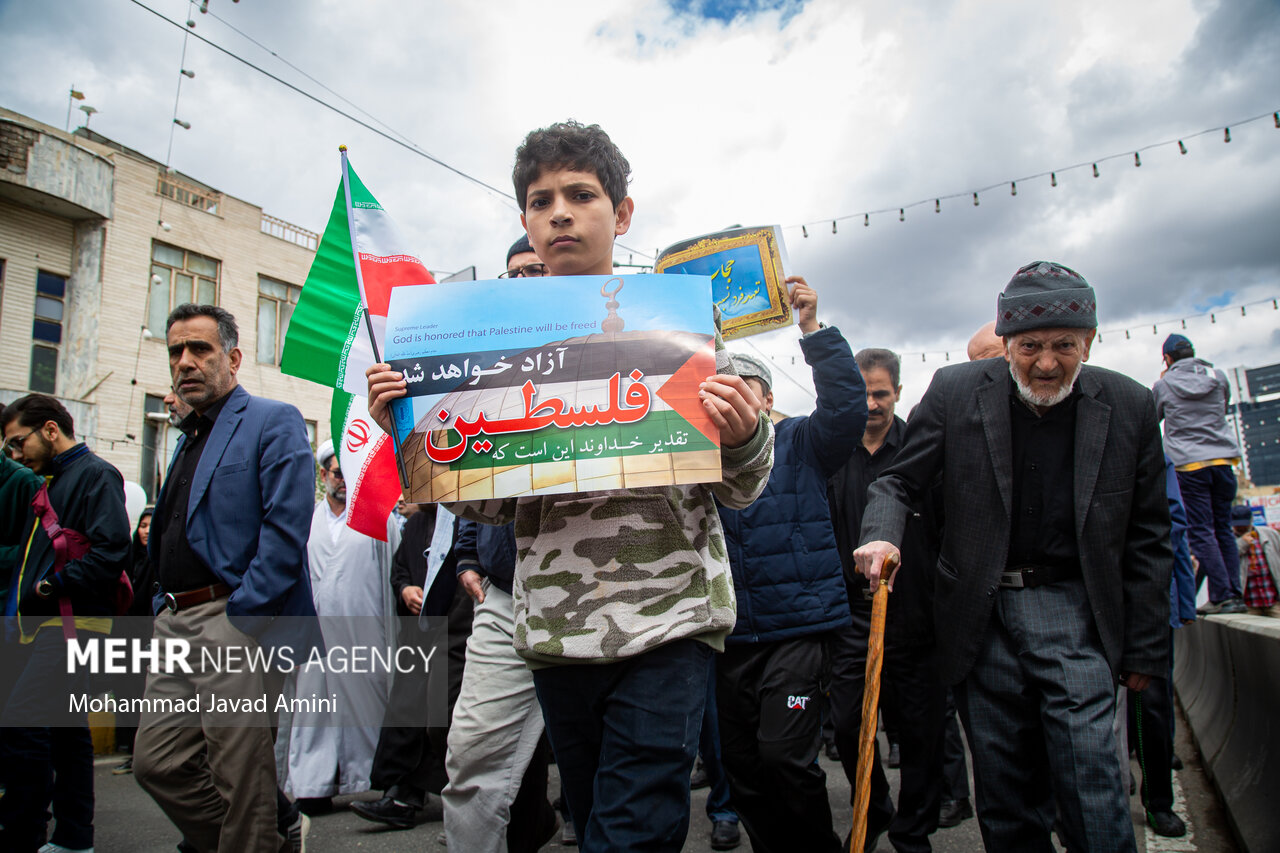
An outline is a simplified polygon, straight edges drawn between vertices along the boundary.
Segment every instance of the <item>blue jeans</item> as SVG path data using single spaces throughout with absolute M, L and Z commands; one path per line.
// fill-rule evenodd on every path
M 688 831 L 690 804 L 689 779 L 696 753 L 706 700 L 711 647 L 686 638 L 610 664 L 561 665 L 534 670 L 534 681 L 561 778 L 563 797 L 570 811 L 583 853 L 618 850 L 681 851 Z
M 1188 519 L 1188 544 L 1208 579 L 1210 601 L 1215 603 L 1242 596 L 1239 578 L 1239 554 L 1230 521 L 1231 506 L 1237 491 L 1237 480 L 1231 465 L 1216 465 L 1193 471 L 1176 473 Z

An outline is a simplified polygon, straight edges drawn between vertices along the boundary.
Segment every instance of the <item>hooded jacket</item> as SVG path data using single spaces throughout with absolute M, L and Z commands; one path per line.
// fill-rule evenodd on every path
M 1163 419 L 1164 448 L 1177 467 L 1204 461 L 1239 457 L 1240 450 L 1225 417 L 1230 398 L 1230 387 L 1225 373 L 1203 359 L 1193 357 L 1176 361 L 1153 386 L 1157 419 Z

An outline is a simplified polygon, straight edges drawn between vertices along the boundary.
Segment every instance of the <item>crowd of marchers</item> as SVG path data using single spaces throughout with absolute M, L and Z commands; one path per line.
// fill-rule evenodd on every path
M 302 850 L 309 827 L 350 794 L 380 792 L 348 803 L 364 819 L 405 830 L 443 818 L 442 842 L 455 851 L 534 851 L 557 836 L 588 851 L 681 850 L 690 829 L 690 785 L 707 784 L 711 847 L 732 850 L 745 830 L 754 851 L 847 851 L 852 830 L 833 822 L 819 752 L 839 760 L 856 802 L 864 694 L 876 693 L 890 752 L 871 758 L 864 850 L 930 851 L 930 835 L 976 815 L 987 850 L 1066 850 L 1135 852 L 1129 772 L 1131 751 L 1142 769 L 1133 783 L 1154 831 L 1174 837 L 1186 831 L 1174 808 L 1172 632 L 1201 614 L 1279 615 L 1280 536 L 1235 502 L 1239 450 L 1224 418 L 1231 394 L 1225 377 L 1176 334 L 1162 346 L 1166 370 L 1153 389 L 1087 362 L 1097 329 L 1097 294 L 1080 273 L 1053 261 L 1022 266 L 995 297 L 995 318 L 970 341 L 969 362 L 939 369 L 909 418 L 899 411 L 900 360 L 889 347 L 852 348 L 847 335 L 820 320 L 818 292 L 801 276 L 787 278 L 788 296 L 817 397 L 812 415 L 774 418 L 771 367 L 715 340 L 716 371 L 700 384 L 700 404 L 719 433 L 722 479 L 713 483 L 397 507 L 375 538 L 348 525 L 348 476 L 331 441 L 313 450 L 296 407 L 249 394 L 236 380 L 242 357 L 235 318 L 215 305 L 179 305 L 167 320 L 171 421 L 182 433 L 156 501 L 130 529 L 121 474 L 78 439 L 71 415 L 56 398 L 30 393 L 0 413 L 0 564 L 5 636 L 0 671 L 0 849 L 22 853 L 93 850 L 93 745 L 85 713 L 68 712 L 64 697 L 89 691 L 88 675 L 65 666 L 72 638 L 131 632 L 193 649 L 433 645 L 439 666 L 381 677 L 302 671 L 152 669 L 126 688 L 155 703 L 116 723 L 123 764 L 172 822 L 177 849 L 202 853 Z M 525 234 L 508 250 L 505 278 L 611 274 L 614 240 L 631 227 L 630 164 L 600 127 L 568 122 L 532 131 L 517 150 L 513 181 Z M 227 716 L 167 710 L 164 700 L 196 693 L 335 696 L 385 715 L 321 727 L 252 707 Z M 388 431 L 390 402 L 407 393 L 403 375 L 380 363 L 368 370 L 369 414 Z M 866 683 L 867 652 L 883 646 L 880 682 Z M 871 593 L 889 587 L 887 620 L 875 625 Z M 448 719 L 426 719 L 431 695 L 447 696 Z M 559 797 L 549 801 L 549 763 L 558 765 Z M 895 803 L 883 765 L 901 771 Z M 1196 613 L 1196 591 L 1206 578 L 1209 602 Z M 972 795 L 961 723 L 972 759 Z

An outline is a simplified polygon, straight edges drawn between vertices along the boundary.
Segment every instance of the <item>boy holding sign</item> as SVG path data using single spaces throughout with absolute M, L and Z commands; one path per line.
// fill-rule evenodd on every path
M 723 478 L 717 483 L 463 502 L 449 506 L 457 514 L 490 524 L 515 523 L 519 559 L 514 586 L 517 649 L 531 664 L 568 805 L 583 849 L 681 849 L 689 826 L 689 782 L 705 702 L 710 654 L 721 649 L 736 620 L 735 599 L 716 502 L 738 509 L 749 505 L 763 489 L 772 465 L 773 429 L 752 389 L 734 371 L 716 334 L 717 373 L 701 384 L 700 403 L 719 430 Z M 530 242 L 553 275 L 612 275 L 613 240 L 628 231 L 635 203 L 626 193 L 630 165 L 601 128 L 568 122 L 531 132 L 517 151 L 513 180 Z M 386 430 L 390 430 L 389 401 L 405 395 L 404 378 L 384 364 L 369 369 L 370 412 Z

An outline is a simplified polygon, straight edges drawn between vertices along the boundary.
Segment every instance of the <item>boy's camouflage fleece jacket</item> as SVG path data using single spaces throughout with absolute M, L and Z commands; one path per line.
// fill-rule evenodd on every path
M 613 662 L 680 638 L 693 637 L 721 651 L 736 621 L 736 601 L 716 500 L 728 508 L 746 508 L 762 492 L 771 471 L 774 435 L 772 423 L 762 413 L 759 428 L 746 445 L 721 450 L 723 477 L 720 483 L 461 502 L 447 505 L 453 513 L 481 522 L 502 524 L 514 520 L 518 552 L 514 596 L 516 650 L 534 665 Z M 717 371 L 733 373 L 717 333 Z

